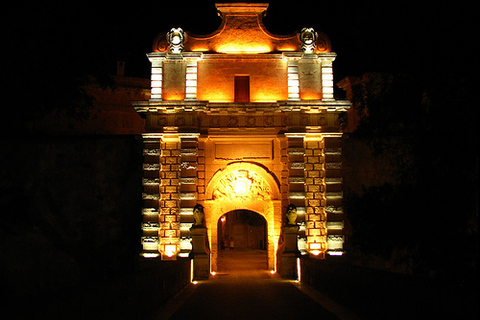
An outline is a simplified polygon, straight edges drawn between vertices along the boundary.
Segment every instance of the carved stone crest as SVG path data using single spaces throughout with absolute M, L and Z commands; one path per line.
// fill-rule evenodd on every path
M 183 49 L 186 36 L 185 32 L 180 28 L 173 28 L 167 33 L 166 37 L 170 47 L 170 52 L 175 53 L 181 53 Z
M 213 192 L 213 200 L 220 199 L 239 200 L 243 201 L 248 200 L 252 201 L 255 200 L 266 200 L 270 199 L 272 194 L 268 182 L 260 175 L 254 172 L 246 170 L 238 170 L 228 174 L 221 179 L 216 185 Z
M 301 45 L 302 50 L 306 53 L 312 53 L 314 52 L 318 35 L 316 31 L 312 28 L 303 28 L 301 31 L 300 35 Z

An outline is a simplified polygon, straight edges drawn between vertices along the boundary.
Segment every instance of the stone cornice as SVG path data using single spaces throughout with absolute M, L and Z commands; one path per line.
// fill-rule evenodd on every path
M 347 111 L 351 105 L 350 101 L 345 100 L 323 101 L 319 100 L 305 101 L 280 101 L 273 103 L 223 103 L 203 101 L 188 101 L 184 100 L 176 101 L 148 100 L 150 101 L 134 101 L 132 103 L 136 111 L 140 113 L 152 112 L 169 113 L 189 112 L 192 111 L 210 113 L 223 113 L 227 114 L 234 113 L 260 113 L 291 112 L 337 112 Z

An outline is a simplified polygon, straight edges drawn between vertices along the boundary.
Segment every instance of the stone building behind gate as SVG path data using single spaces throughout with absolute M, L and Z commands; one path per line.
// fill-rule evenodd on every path
M 211 270 L 216 270 L 219 245 L 217 229 L 219 219 L 227 213 L 236 210 L 250 210 L 264 217 L 267 224 L 268 268 L 275 270 L 282 243 L 282 228 L 287 222 L 285 216 L 288 205 L 296 205 L 298 230 L 297 241 L 299 252 L 323 259 L 326 254 L 342 255 L 344 241 L 343 228 L 341 156 L 340 140 L 342 133 L 339 115 L 350 107 L 349 101 L 334 99 L 333 64 L 336 56 L 326 35 L 310 28 L 304 28 L 301 32 L 286 36 L 273 35 L 266 30 L 261 20 L 269 4 L 226 3 L 215 5 L 223 20 L 218 30 L 208 35 L 196 36 L 175 27 L 154 39 L 153 51 L 147 55 L 152 64 L 150 100 L 134 102 L 135 109 L 146 121 L 144 140 L 143 217 L 142 256 L 147 257 L 160 256 L 164 259 L 175 259 L 179 256 L 187 256 L 191 250 L 191 228 L 194 222 L 193 211 L 197 204 L 203 205 L 211 255 Z

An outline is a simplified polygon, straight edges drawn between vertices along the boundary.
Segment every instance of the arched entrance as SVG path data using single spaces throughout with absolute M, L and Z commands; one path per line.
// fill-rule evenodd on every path
M 235 210 L 222 215 L 218 221 L 217 226 L 218 252 L 218 272 L 226 272 L 234 270 L 264 270 L 268 269 L 267 249 L 268 237 L 267 223 L 264 217 L 252 211 L 246 210 Z
M 257 214 L 263 217 L 266 222 L 266 237 L 267 263 L 268 269 L 276 271 L 276 258 L 282 222 L 280 193 L 279 192 L 278 184 L 272 174 L 260 166 L 253 163 L 240 162 L 230 164 L 230 165 L 214 174 L 207 187 L 206 194 L 207 198 L 204 202 L 206 226 L 208 230 L 208 235 L 210 243 L 211 255 L 211 271 L 218 271 L 218 252 L 221 247 L 218 226 L 218 222 L 223 215 L 240 210 L 249 211 Z
M 264 217 L 252 211 L 246 210 L 234 210 L 221 216 L 217 224 L 218 250 L 226 250 L 238 248 L 243 249 L 248 249 L 267 250 L 267 224 Z

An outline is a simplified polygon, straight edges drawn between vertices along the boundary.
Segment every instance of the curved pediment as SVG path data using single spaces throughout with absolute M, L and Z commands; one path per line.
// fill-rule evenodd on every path
M 263 24 L 262 19 L 269 4 L 261 3 L 220 3 L 215 5 L 219 14 L 222 18 L 222 23 L 218 30 L 208 35 L 199 36 L 186 32 L 182 51 L 193 52 L 230 53 L 237 54 L 260 53 L 287 52 L 302 52 L 302 41 L 299 33 L 288 35 L 275 35 L 268 32 Z M 317 31 L 316 44 L 314 52 L 330 52 L 331 48 L 330 42 L 327 36 Z M 159 34 L 152 45 L 155 52 L 164 52 L 168 51 L 170 47 L 166 37 L 166 33 Z

